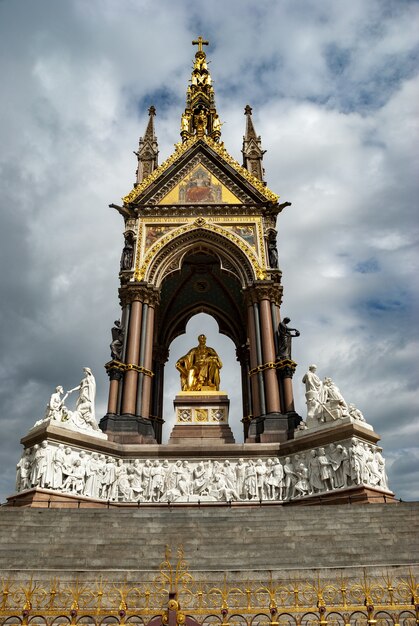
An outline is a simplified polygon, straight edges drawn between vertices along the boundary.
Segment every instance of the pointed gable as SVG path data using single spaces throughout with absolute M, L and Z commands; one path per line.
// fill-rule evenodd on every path
M 266 185 L 231 157 L 223 145 L 206 136 L 202 137 L 194 136 L 185 142 L 176 144 L 174 153 L 161 165 L 156 169 L 131 191 L 124 199 L 125 205 L 152 204 L 230 204 L 260 202 L 277 202 L 278 196 L 268 189 Z M 212 188 L 212 193 L 205 194 L 205 189 L 201 193 L 201 199 L 198 192 L 187 192 L 186 187 L 192 187 L 193 182 L 194 172 L 195 178 L 201 176 L 202 180 Z

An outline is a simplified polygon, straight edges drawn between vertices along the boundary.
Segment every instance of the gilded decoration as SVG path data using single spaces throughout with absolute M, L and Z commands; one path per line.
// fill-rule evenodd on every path
M 123 200 L 125 204 L 129 204 L 135 201 L 153 183 L 178 160 L 193 146 L 199 141 L 203 141 L 206 144 L 241 176 L 255 188 L 264 199 L 275 204 L 278 200 L 279 196 L 268 189 L 258 178 L 254 176 L 245 168 L 238 163 L 226 150 L 223 143 L 218 143 L 206 135 L 199 137 L 195 135 L 183 142 L 175 144 L 175 151 L 159 166 L 130 192 Z
M 198 422 L 208 422 L 208 409 L 196 409 L 195 414 L 197 423 Z
M 170 204 L 169 200 L 173 198 L 176 202 L 177 197 L 176 193 L 172 193 L 173 189 L 183 182 L 200 165 L 212 175 L 216 184 L 221 184 L 224 188 L 223 197 L 229 211 L 233 205 L 235 197 L 238 206 L 244 204 L 247 206 L 252 203 L 252 199 L 249 194 L 244 191 L 242 187 L 237 184 L 238 181 L 225 173 L 222 169 L 215 164 L 204 151 L 200 151 L 185 162 L 181 168 L 155 190 L 153 189 L 152 195 L 148 200 L 154 205 L 171 205 L 171 211 L 176 210 L 176 206 L 182 206 L 182 211 L 185 212 L 192 206 L 194 210 L 201 205 L 198 203 L 191 205 L 182 205 Z M 207 204 L 204 205 L 208 211 L 213 207 L 224 205 L 220 203 Z
M 207 407 L 202 407 L 198 408 L 176 407 L 176 415 L 177 423 L 187 424 L 196 423 L 228 423 L 228 414 L 224 407 L 219 407 L 213 408 L 209 406 Z
M 23 626 L 33 623 L 49 626 L 56 624 L 86 624 L 97 625 L 106 623 L 147 625 L 153 619 L 153 624 L 170 622 L 169 612 L 175 612 L 176 624 L 183 624 L 187 615 L 201 624 L 216 624 L 234 626 L 341 626 L 416 626 L 419 620 L 419 586 L 415 573 L 411 570 L 403 572 L 388 571 L 377 575 L 372 569 L 367 568 L 359 575 L 346 570 L 328 573 L 320 571 L 306 572 L 260 571 L 241 574 L 236 572 L 191 572 L 181 547 L 172 562 L 172 553 L 168 548 L 158 573 L 136 569 L 135 581 L 131 581 L 128 574 L 122 582 L 103 578 L 85 580 L 54 577 L 47 582 L 33 577 L 26 580 L 19 580 L 10 575 L 1 579 L 0 624 L 19 624 Z
M 176 369 L 180 372 L 181 390 L 184 391 L 219 390 L 220 380 L 220 370 L 222 367 L 222 363 L 218 355 L 214 349 L 206 345 L 206 335 L 200 334 L 198 338 L 198 345 L 190 349 L 187 354 L 181 357 L 176 364 Z
M 207 219 L 200 217 L 198 218 L 190 218 L 183 224 L 179 226 L 179 218 L 150 218 L 139 230 L 139 236 L 143 240 L 138 243 L 135 275 L 135 281 L 143 281 L 149 272 L 151 266 L 159 252 L 172 241 L 179 236 L 200 228 L 220 235 L 236 245 L 239 249 L 243 251 L 251 264 L 255 276 L 259 281 L 267 278 L 266 256 L 263 241 L 262 218 L 254 217 L 252 225 L 248 217 L 236 218 L 228 218 L 224 217 Z M 252 249 L 250 242 L 255 243 Z M 243 225 L 238 222 L 243 221 Z
M 179 204 L 183 205 L 192 204 L 239 204 L 241 200 L 224 185 L 199 161 L 190 174 L 186 176 L 170 191 L 159 201 L 159 204 Z

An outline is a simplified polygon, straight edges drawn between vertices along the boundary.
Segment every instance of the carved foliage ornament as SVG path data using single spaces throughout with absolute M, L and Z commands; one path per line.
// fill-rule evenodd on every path
M 151 285 L 144 284 L 140 285 L 137 283 L 130 283 L 123 286 L 119 290 L 119 295 L 122 307 L 135 301 L 137 301 L 148 304 L 150 306 L 154 307 L 158 305 L 160 300 L 160 293 Z
M 283 287 L 277 283 L 269 282 L 263 283 L 259 283 L 248 288 L 245 293 L 246 301 L 248 306 L 255 303 L 258 303 L 263 300 L 268 300 L 271 302 L 273 302 L 279 306 L 282 300 Z

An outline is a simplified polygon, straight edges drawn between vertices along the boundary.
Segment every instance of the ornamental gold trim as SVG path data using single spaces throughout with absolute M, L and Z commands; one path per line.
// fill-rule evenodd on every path
M 218 143 L 205 135 L 204 141 L 220 156 L 232 167 L 254 187 L 269 201 L 275 203 L 279 200 L 279 195 L 275 194 L 265 186 L 265 184 L 252 174 L 245 168 L 238 163 L 227 151 L 224 146 L 224 143 Z
M 129 363 L 125 363 L 115 360 L 113 360 L 105 364 L 105 368 L 107 372 L 111 372 L 115 370 L 122 373 L 128 371 L 136 371 L 137 373 L 141 373 L 147 376 L 152 377 L 155 375 L 152 371 L 142 366 L 134 364 Z
M 124 204 L 129 204 L 134 201 L 171 166 L 195 144 L 199 141 L 203 141 L 219 156 L 226 162 L 242 177 L 248 182 L 268 201 L 274 203 L 278 202 L 279 196 L 266 187 L 263 182 L 250 173 L 247 169 L 240 165 L 227 151 L 223 143 L 219 143 L 205 135 L 202 137 L 194 136 L 183 142 L 176 143 L 174 152 L 159 166 L 140 183 L 127 195 L 123 199 Z
M 289 369 L 295 370 L 298 364 L 292 360 L 288 359 L 282 359 L 275 362 L 268 362 L 264 364 L 258 366 L 249 370 L 248 375 L 250 377 L 266 370 L 273 369 L 280 370 L 278 371 Z
M 146 368 L 133 364 L 129 363 L 125 365 L 125 370 L 128 371 L 133 370 L 139 373 L 143 374 L 147 376 L 152 377 L 154 376 L 154 373 Z
M 139 221 L 135 263 L 135 278 L 140 274 L 140 267 L 142 267 L 145 261 L 145 257 L 153 248 L 153 254 L 158 252 L 161 247 L 157 248 L 156 244 L 162 241 L 163 237 L 167 237 L 167 241 L 170 241 L 170 237 L 174 235 L 174 231 L 182 226 L 193 223 L 198 227 L 202 224 L 216 224 L 237 236 L 253 250 L 258 259 L 259 264 L 267 271 L 268 271 L 265 247 L 265 241 L 263 235 L 263 220 L 261 216 L 251 216 L 247 215 L 231 216 L 226 216 L 208 216 L 205 218 L 190 217 L 182 219 L 178 216 L 170 217 L 147 217 Z M 255 246 L 251 245 L 242 237 L 230 229 L 237 224 L 248 224 L 255 227 Z M 159 237 L 150 245 L 146 247 L 147 228 L 155 225 L 165 225 L 172 228 L 170 231 Z
M 253 248 L 240 237 L 233 232 L 215 223 L 202 217 L 200 217 L 189 221 L 185 224 L 174 229 L 156 241 L 147 251 L 141 263 L 135 273 L 135 281 L 143 281 L 146 277 L 152 263 L 158 252 L 174 239 L 181 235 L 197 229 L 203 229 L 217 234 L 233 242 L 248 258 L 253 270 L 255 277 L 259 280 L 263 280 L 267 278 L 267 270 L 259 261 Z

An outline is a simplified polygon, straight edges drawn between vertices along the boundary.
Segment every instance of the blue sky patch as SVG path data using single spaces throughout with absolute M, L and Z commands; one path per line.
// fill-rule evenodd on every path
M 372 257 L 364 261 L 357 263 L 355 267 L 355 272 L 359 273 L 364 274 L 376 273 L 380 271 L 380 266 L 376 258 Z

